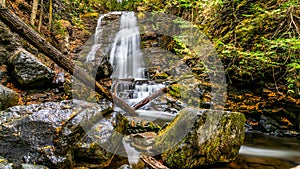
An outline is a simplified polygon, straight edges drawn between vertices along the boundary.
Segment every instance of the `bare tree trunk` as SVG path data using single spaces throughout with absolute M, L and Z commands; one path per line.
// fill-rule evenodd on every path
M 38 27 L 38 32 L 42 31 L 41 30 L 42 23 L 43 15 L 43 0 L 41 0 L 41 7 L 39 20 Z
M 0 3 L 0 7 L 2 8 L 6 8 L 5 1 L 6 0 L 1 0 Z
M 49 30 L 51 30 L 52 21 L 53 13 L 53 1 L 51 0 L 49 0 Z
M 31 25 L 35 26 L 34 25 L 37 13 L 38 6 L 38 2 L 40 1 L 36 0 L 33 0 L 32 10 L 30 20 Z
M 75 65 L 73 62 L 66 57 L 58 50 L 54 47 L 42 37 L 34 30 L 21 20 L 21 19 L 8 9 L 0 9 L 0 18 L 3 22 L 38 49 L 40 52 L 44 54 L 53 61 L 59 66 L 73 75 L 80 81 L 85 85 L 93 89 L 95 88 L 98 93 L 103 96 L 110 101 L 114 103 L 119 107 L 129 114 L 137 116 L 137 114 L 132 108 L 119 98 L 116 96 L 111 94 L 109 90 L 97 82 L 83 69 L 79 67 L 76 67 L 76 73 L 74 73 Z

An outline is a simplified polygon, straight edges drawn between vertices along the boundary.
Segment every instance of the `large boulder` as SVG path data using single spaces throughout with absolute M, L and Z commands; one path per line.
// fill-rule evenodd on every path
M 18 104 L 19 98 L 19 97 L 18 93 L 0 84 L 0 110 L 7 109 L 7 108 Z
M 49 68 L 42 63 L 30 53 L 24 49 L 20 48 L 10 57 L 9 61 L 10 69 L 12 70 L 12 74 L 21 85 L 25 87 L 40 87 L 51 84 L 53 80 L 54 76 L 54 72 Z
M 229 162 L 234 160 L 238 155 L 240 147 L 243 142 L 245 133 L 244 128 L 245 118 L 243 114 L 235 112 L 220 111 L 193 109 L 183 109 L 177 117 L 163 130 L 159 132 L 154 148 L 162 152 L 162 160 L 171 168 L 177 168 L 184 169 L 193 168 L 205 165 L 213 164 L 221 162 Z M 183 136 L 183 140 L 179 138 Z
M 50 102 L 25 106 L 16 106 L 0 112 L 0 156 L 3 156 L 9 162 L 19 166 L 23 163 L 36 164 L 44 165 L 50 168 L 72 168 L 76 163 L 76 166 L 86 166 L 99 168 L 108 166 L 114 154 L 107 151 L 103 148 L 99 146 L 99 142 L 93 138 L 95 133 L 95 137 L 101 136 L 101 143 L 114 147 L 110 138 L 112 139 L 110 131 L 114 129 L 111 121 L 101 118 L 103 112 L 109 113 L 113 110 L 107 105 L 101 105 L 75 100 L 73 101 Z

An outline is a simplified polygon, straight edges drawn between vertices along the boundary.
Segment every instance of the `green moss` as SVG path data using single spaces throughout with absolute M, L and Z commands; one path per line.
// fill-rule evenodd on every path
M 192 168 L 215 163 L 218 162 L 228 162 L 234 160 L 238 154 L 239 148 L 242 144 L 244 139 L 244 128 L 245 116 L 240 113 L 236 113 L 213 111 L 208 110 L 203 112 L 189 109 L 181 112 L 167 128 L 159 132 L 155 146 L 161 150 L 167 149 L 169 150 L 163 152 L 162 157 L 165 163 L 172 168 Z M 177 143 L 178 139 L 178 135 L 185 132 L 187 132 L 187 135 Z M 185 131 L 188 128 L 187 123 L 191 124 L 189 131 Z M 196 119 L 192 112 L 198 112 Z M 212 133 L 208 137 L 207 133 Z

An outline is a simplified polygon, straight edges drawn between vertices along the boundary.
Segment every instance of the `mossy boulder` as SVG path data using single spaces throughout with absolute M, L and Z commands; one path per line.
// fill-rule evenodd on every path
M 1 111 L 3 109 L 7 109 L 7 108 L 18 104 L 19 98 L 19 97 L 18 93 L 0 84 L 0 107 Z
M 245 117 L 242 113 L 224 111 L 212 110 L 188 109 L 183 109 L 180 113 L 166 128 L 158 133 L 158 137 L 156 139 L 155 147 L 157 151 L 161 151 L 164 163 L 171 168 L 180 168 L 182 169 L 193 168 L 205 165 L 213 164 L 221 162 L 229 162 L 234 160 L 237 156 L 244 139 L 245 130 L 244 129 Z M 183 140 L 179 138 L 183 136 Z

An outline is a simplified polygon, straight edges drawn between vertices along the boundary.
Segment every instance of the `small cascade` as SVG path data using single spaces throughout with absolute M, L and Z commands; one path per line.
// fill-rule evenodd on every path
M 126 101 L 129 105 L 133 106 L 134 105 L 148 96 L 152 94 L 158 90 L 166 86 L 162 84 L 157 84 L 153 82 L 149 81 L 141 80 L 143 81 L 138 80 L 134 81 L 124 80 L 119 80 L 114 83 L 112 88 L 113 88 L 115 94 L 120 98 Z
M 114 81 L 112 88 L 113 92 L 119 97 L 124 100 L 126 100 L 128 104 L 133 105 L 139 101 L 145 98 L 156 91 L 165 86 L 161 84 L 156 84 L 147 80 L 144 75 L 145 73 L 143 55 L 141 51 L 140 40 L 140 35 L 139 28 L 137 23 L 137 19 L 133 12 L 122 12 L 120 23 L 119 32 L 115 35 L 114 41 L 111 47 L 110 58 L 110 62 L 114 68 L 113 75 L 111 76 Z
M 134 12 L 123 12 L 121 16 L 120 25 L 120 30 L 116 35 L 114 41 L 111 48 L 110 57 L 110 62 L 114 68 L 114 72 L 112 78 L 116 79 L 135 78 L 144 78 L 144 69 L 142 68 L 143 64 L 143 58 L 142 53 L 140 49 L 140 37 L 139 28 L 137 23 L 137 19 L 134 14 Z
M 107 15 L 103 15 L 101 16 L 100 16 L 97 22 L 97 25 L 94 37 L 94 43 L 91 50 L 88 54 L 86 60 L 86 62 L 93 60 L 95 60 L 95 57 L 96 53 L 101 46 L 100 39 L 102 34 L 102 30 L 101 26 L 103 18 Z
M 130 164 L 131 168 L 135 168 L 133 167 L 136 166 L 140 160 L 140 152 L 138 152 L 135 148 L 130 145 L 130 142 L 128 142 L 127 143 L 126 138 L 123 138 L 122 142 L 127 154 L 128 158 L 129 166 Z

